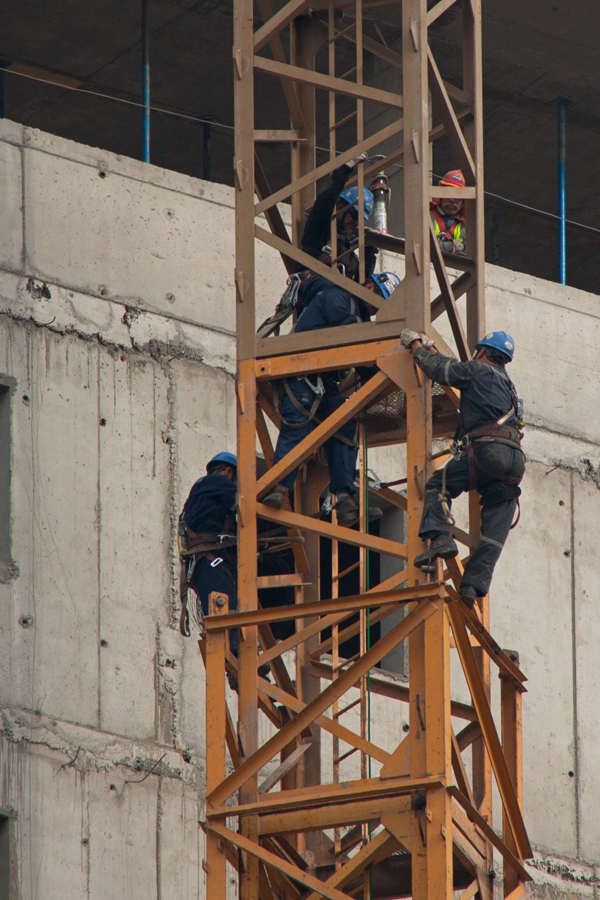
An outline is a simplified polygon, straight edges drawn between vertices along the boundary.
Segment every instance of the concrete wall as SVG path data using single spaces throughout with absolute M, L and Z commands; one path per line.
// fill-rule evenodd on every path
M 234 372 L 233 227 L 232 191 L 1 121 L 0 126 L 0 381 L 10 388 L 12 477 L 10 488 L 10 549 L 0 561 L 1 813 L 10 817 L 17 876 L 14 898 L 204 898 L 201 818 L 204 777 L 203 670 L 195 642 L 179 637 L 175 523 L 182 500 L 210 454 L 235 445 Z M 595 411 L 599 310 L 597 297 L 488 266 L 488 325 L 508 328 L 518 343 L 512 373 L 526 404 L 528 469 L 524 486 L 522 522 L 509 539 L 493 588 L 493 632 L 502 645 L 519 650 L 529 681 L 524 703 L 526 820 L 538 853 L 535 869 L 540 892 L 594 893 L 600 859 L 598 667 L 597 580 L 600 431 Z M 276 255 L 263 250 L 259 256 L 259 320 L 269 315 L 282 288 L 284 273 Z M 390 725 L 389 705 L 374 704 L 373 739 L 391 745 L 401 732 L 402 716 Z M 385 478 L 402 475 L 402 453 L 389 449 L 373 453 L 372 466 Z M 402 269 L 400 262 L 384 258 L 381 266 Z M 457 697 L 465 690 L 457 676 Z

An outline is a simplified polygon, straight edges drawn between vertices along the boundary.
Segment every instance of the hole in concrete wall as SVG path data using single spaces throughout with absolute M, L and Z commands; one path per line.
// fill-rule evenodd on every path
M 5 898 L 10 898 L 10 842 L 9 838 L 10 830 L 10 819 L 6 816 L 0 814 L 0 897 Z

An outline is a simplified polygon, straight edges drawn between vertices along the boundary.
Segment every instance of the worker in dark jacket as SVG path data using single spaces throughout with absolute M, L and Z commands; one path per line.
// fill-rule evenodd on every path
M 457 198 L 434 198 L 430 204 L 430 214 L 435 234 L 441 249 L 445 252 L 465 256 L 466 227 L 465 222 L 465 203 L 463 199 Z M 465 188 L 464 176 L 460 170 L 451 170 L 438 182 L 440 186 Z
M 460 587 L 460 596 L 471 609 L 477 599 L 488 592 L 493 572 L 513 521 L 525 466 L 525 458 L 520 446 L 520 401 L 504 366 L 513 359 L 514 341 L 504 332 L 492 332 L 477 344 L 474 359 L 461 363 L 436 351 L 431 339 L 407 329 L 401 335 L 402 343 L 412 352 L 418 365 L 432 381 L 458 388 L 461 393 L 456 454 L 442 470 L 438 470 L 427 482 L 419 536 L 430 543 L 429 549 L 418 555 L 413 562 L 418 568 L 429 568 L 437 558 L 448 559 L 457 555 L 458 549 L 451 535 L 451 500 L 466 491 L 475 489 L 480 493 L 481 517 L 481 540 L 466 563 Z
M 345 184 L 357 164 L 364 161 L 368 155 L 364 153 L 332 172 L 330 185 L 319 194 L 306 221 L 301 242 L 302 250 L 315 258 L 329 263 L 331 259 L 331 219 L 335 209 L 337 234 L 337 253 L 334 247 L 334 255 L 341 257 L 340 263 L 344 265 L 345 275 L 358 281 L 359 265 L 355 252 L 345 252 L 357 244 L 358 228 L 358 189 L 354 187 L 344 190 Z M 373 274 L 375 266 L 376 248 L 365 247 L 365 275 Z M 363 203 L 364 218 L 367 223 L 373 208 L 373 194 L 365 187 Z M 299 264 L 298 270 L 305 269 Z
M 320 421 L 328 416 L 345 401 L 338 388 L 337 373 L 327 372 L 286 379 L 273 387 L 277 394 L 282 386 L 281 427 L 274 457 L 275 464 L 303 440 Z M 310 280 L 302 289 L 311 295 L 302 297 L 305 308 L 294 329 L 296 333 L 369 321 L 376 308 L 355 297 L 347 291 L 319 276 Z M 338 498 L 335 507 L 339 525 L 349 526 L 358 520 L 359 505 L 355 496 L 357 492 L 354 482 L 357 455 L 356 422 L 352 419 L 340 428 L 338 432 L 324 443 L 330 474 L 330 491 Z M 386 300 L 400 283 L 400 279 L 392 273 L 379 273 L 368 278 L 364 285 Z M 280 508 L 294 485 L 297 469 L 287 475 L 264 499 L 264 503 L 275 508 Z
M 180 519 L 179 528 L 182 565 L 182 615 L 180 624 L 182 633 L 189 634 L 189 620 L 183 594 L 187 598 L 187 586 L 193 586 L 198 598 L 198 618 L 208 614 L 208 599 L 211 591 L 228 595 L 230 611 L 237 609 L 237 596 L 235 548 L 236 543 L 237 459 L 233 453 L 221 452 L 211 459 L 206 467 L 207 475 L 195 482 L 186 501 Z M 233 652 L 237 652 L 237 631 L 231 630 L 230 645 Z

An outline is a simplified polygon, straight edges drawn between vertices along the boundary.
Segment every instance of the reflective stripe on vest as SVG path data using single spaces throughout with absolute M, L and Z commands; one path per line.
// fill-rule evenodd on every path
M 433 220 L 436 238 L 441 233 L 449 235 L 453 240 L 459 241 L 463 240 L 462 233 L 462 227 L 463 223 L 456 219 L 454 220 L 450 228 L 446 228 L 444 221 L 436 207 L 429 209 Z

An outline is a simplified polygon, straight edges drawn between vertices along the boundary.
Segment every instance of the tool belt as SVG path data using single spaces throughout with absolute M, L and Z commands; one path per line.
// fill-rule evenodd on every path
M 205 557 L 212 566 L 219 565 L 226 570 L 235 582 L 236 572 L 231 567 L 231 561 L 224 561 L 215 551 L 222 550 L 237 545 L 237 539 L 235 535 L 223 534 L 195 533 L 180 520 L 179 536 L 180 568 L 180 598 L 181 604 L 180 631 L 183 636 L 190 637 L 188 601 L 188 591 L 192 584 L 197 565 Z M 286 534 L 287 526 L 280 526 L 258 536 L 258 547 L 259 557 L 269 552 L 277 552 L 288 549 L 293 542 L 304 543 L 304 538 L 299 536 L 290 536 Z
M 202 558 L 207 558 L 211 564 L 222 565 L 232 577 L 235 577 L 228 564 L 214 553 L 215 550 L 222 550 L 237 545 L 237 539 L 236 535 L 209 533 L 195 533 L 180 520 L 179 537 L 179 550 L 181 566 L 180 571 L 180 598 L 181 602 L 180 631 L 183 636 L 190 636 L 188 601 L 188 590 L 191 586 L 198 563 Z
M 186 536 L 179 535 L 179 549 L 180 557 L 184 557 L 192 555 L 198 555 L 202 556 L 213 550 L 226 548 L 237 544 L 237 535 L 209 533 L 198 533 L 192 532 L 186 525 Z
M 325 392 L 322 378 L 318 374 L 316 387 L 307 377 L 302 378 L 314 394 L 314 399 L 309 410 L 302 405 L 294 394 L 290 387 L 287 379 L 282 379 L 285 391 L 294 408 L 304 416 L 307 421 L 298 423 L 290 422 L 283 417 L 279 401 L 279 389 L 278 382 L 272 382 L 271 386 L 275 410 L 279 415 L 282 422 L 291 429 L 295 430 L 304 429 L 311 421 L 316 425 L 320 425 L 322 421 L 316 415 Z M 336 432 L 334 437 L 341 442 L 354 449 L 358 447 L 358 443 L 347 438 Z

